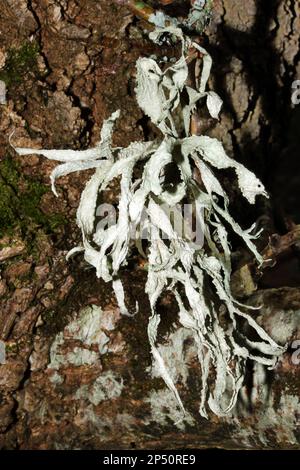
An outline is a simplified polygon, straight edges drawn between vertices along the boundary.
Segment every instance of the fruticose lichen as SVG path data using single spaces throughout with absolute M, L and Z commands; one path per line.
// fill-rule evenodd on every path
M 136 92 L 138 104 L 164 136 L 160 141 L 133 142 L 126 148 L 112 147 L 112 133 L 114 124 L 119 115 L 119 110 L 104 122 L 99 143 L 93 148 L 81 151 L 67 150 L 43 150 L 16 148 L 19 155 L 38 154 L 60 162 L 51 175 L 52 188 L 56 195 L 55 180 L 59 177 L 79 170 L 96 169 L 83 191 L 77 213 L 77 222 L 82 232 L 82 245 L 73 249 L 69 255 L 82 251 L 86 261 L 96 268 L 97 277 L 112 283 L 121 313 L 131 315 L 126 308 L 122 284 L 119 276 L 122 266 L 126 265 L 132 244 L 131 235 L 133 227 L 138 233 L 136 244 L 141 253 L 148 258 L 148 277 L 145 290 L 149 298 L 151 310 L 148 327 L 148 336 L 156 366 L 184 413 L 184 408 L 176 388 L 157 346 L 157 335 L 160 319 L 156 306 L 159 297 L 167 290 L 171 290 L 177 299 L 180 324 L 193 334 L 202 371 L 202 385 L 200 415 L 207 417 L 206 403 L 219 416 L 226 415 L 235 405 L 244 380 L 246 361 L 250 359 L 272 368 L 284 350 L 255 321 L 244 306 L 234 299 L 230 291 L 231 257 L 228 228 L 236 233 L 245 243 L 260 264 L 262 259 L 253 241 L 260 234 L 254 233 L 255 225 L 244 231 L 228 211 L 229 199 L 214 173 L 214 169 L 234 168 L 243 197 L 252 205 L 258 195 L 267 196 L 265 189 L 256 176 L 242 165 L 227 156 L 221 143 L 216 139 L 201 135 L 190 135 L 191 116 L 198 104 L 205 102 L 212 117 L 218 117 L 222 102 L 216 93 L 206 90 L 212 63 L 209 53 L 190 39 L 178 26 L 170 25 L 155 28 L 149 39 L 160 45 L 166 40 L 172 43 L 181 42 L 182 54 L 178 61 L 162 69 L 152 58 L 140 58 L 137 62 L 137 79 Z M 108 227 L 95 225 L 98 194 L 105 191 L 112 180 L 120 177 L 120 198 L 117 221 Z M 172 207 L 178 218 L 182 218 L 182 206 L 185 201 L 196 205 L 196 217 L 200 223 L 205 242 L 201 246 L 186 234 L 179 233 L 162 206 Z M 202 70 L 194 87 L 188 84 L 188 55 L 193 50 L 200 54 L 203 61 Z M 167 184 L 167 168 L 171 163 L 181 177 L 172 185 Z M 142 240 L 142 214 L 145 209 L 148 219 L 148 241 Z M 225 305 L 228 313 L 227 323 L 221 322 L 219 311 L 220 304 Z M 134 175 L 134 168 L 143 162 L 143 174 L 138 180 Z M 207 383 L 213 368 L 215 378 L 213 387 Z M 249 337 L 241 327 L 242 321 L 248 324 Z M 200 172 L 202 184 L 194 176 L 195 167 Z M 181 128 L 177 122 L 181 113 Z

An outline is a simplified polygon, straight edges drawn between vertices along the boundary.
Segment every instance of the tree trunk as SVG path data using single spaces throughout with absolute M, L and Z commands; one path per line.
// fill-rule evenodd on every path
M 59 199 L 50 192 L 49 175 L 55 164 L 37 156 L 17 157 L 11 145 L 44 148 L 87 148 L 97 142 L 103 120 L 117 109 L 122 109 L 114 138 L 115 145 L 127 145 L 132 141 L 152 137 L 155 132 L 138 107 L 134 97 L 135 63 L 140 55 L 175 54 L 172 50 L 161 51 L 154 47 L 143 32 L 146 24 L 135 20 L 127 8 L 107 0 L 31 0 L 2 0 L 0 23 L 0 79 L 7 87 L 6 104 L 0 104 L 1 278 L 0 347 L 0 447 L 6 449 L 112 449 L 208 448 L 299 448 L 299 385 L 300 309 L 299 222 L 299 130 L 300 108 L 291 104 L 293 81 L 300 77 L 299 33 L 300 29 L 300 6 L 292 0 L 249 0 L 241 5 L 240 0 L 214 0 L 214 15 L 203 41 L 214 59 L 212 84 L 225 102 L 219 123 L 202 116 L 202 131 L 221 140 L 229 154 L 242 162 L 262 179 L 271 195 L 269 202 L 260 201 L 251 211 L 242 205 L 230 174 L 223 175 L 223 182 L 231 196 L 232 210 L 243 226 L 250 226 L 255 220 L 264 229 L 259 248 L 273 251 L 276 263 L 260 272 L 253 267 L 242 246 L 233 238 L 236 257 L 232 286 L 237 298 L 262 308 L 256 314 L 257 320 L 276 341 L 290 346 L 273 371 L 250 364 L 238 405 L 230 417 L 218 418 L 211 413 L 206 421 L 198 415 L 201 379 L 194 345 L 186 330 L 176 326 L 177 315 L 173 296 L 162 298 L 159 307 L 162 318 L 160 333 L 160 349 L 173 376 L 188 413 L 183 419 L 171 394 L 152 366 L 147 337 L 148 305 L 144 292 L 146 273 L 141 260 L 135 256 L 123 275 L 128 305 L 134 307 L 137 299 L 140 309 L 134 318 L 121 317 L 110 285 L 96 279 L 95 273 L 78 255 L 74 261 L 66 261 L 65 254 L 80 241 L 81 235 L 75 223 L 80 194 L 89 176 L 88 172 L 63 177 L 58 183 Z M 115 187 L 107 193 L 107 202 L 117 202 Z

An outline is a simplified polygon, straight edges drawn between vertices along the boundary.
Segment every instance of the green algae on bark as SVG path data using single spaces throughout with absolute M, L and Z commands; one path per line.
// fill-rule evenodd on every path
M 34 231 L 40 226 L 47 233 L 54 233 L 58 227 L 65 223 L 65 217 L 61 214 L 52 214 L 49 216 L 43 213 L 39 206 L 43 195 L 48 191 L 47 186 L 37 181 L 33 181 L 22 173 L 19 169 L 16 161 L 8 154 L 0 164 L 0 237 L 12 233 L 18 226 L 24 235 Z

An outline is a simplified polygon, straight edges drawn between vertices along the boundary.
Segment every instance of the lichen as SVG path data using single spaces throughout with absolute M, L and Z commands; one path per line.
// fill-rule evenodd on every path
M 173 394 L 167 389 L 163 389 L 165 390 L 151 391 L 149 395 L 145 400 L 145 403 L 150 403 L 151 417 L 149 420 L 149 424 L 153 423 L 157 423 L 161 426 L 166 426 L 170 422 L 178 428 L 179 430 L 184 431 L 187 425 L 194 426 L 195 422 L 194 418 L 188 413 L 186 413 L 184 419 L 182 419 L 182 414 L 180 410 L 177 406 L 177 404 Z
M 48 367 L 50 369 L 58 370 L 62 367 L 71 365 L 76 367 L 85 364 L 93 365 L 94 364 L 99 364 L 100 355 L 105 354 L 109 351 L 109 338 L 106 333 L 114 329 L 120 314 L 110 315 L 111 312 L 106 312 L 96 305 L 91 305 L 81 310 L 75 318 L 65 326 L 64 330 L 59 332 L 55 337 L 50 350 L 50 361 Z M 98 351 L 91 349 L 96 346 Z
M 196 31 L 200 34 L 202 34 L 210 20 L 212 16 L 212 12 L 213 0 L 195 0 L 187 18 L 185 25 L 189 28 Z
M 197 349 L 190 332 L 188 329 L 181 327 L 168 335 L 168 341 L 163 345 L 159 345 L 158 348 L 160 354 L 163 358 L 167 368 L 174 383 L 182 382 L 180 383 L 186 387 L 190 371 L 187 363 L 188 361 L 188 356 L 193 357 L 197 357 Z M 160 372 L 156 364 L 154 364 L 151 371 L 152 377 L 160 377 Z M 189 342 L 191 339 L 191 345 Z
M 124 386 L 122 378 L 117 376 L 111 371 L 107 371 L 102 373 L 93 383 L 92 385 L 84 385 L 78 388 L 75 397 L 77 400 L 84 399 L 96 406 L 100 404 L 101 402 L 117 398 L 121 395 Z
M 153 357 L 161 376 L 174 395 L 183 413 L 185 409 L 157 343 L 160 315 L 157 309 L 157 301 L 165 291 L 172 290 L 178 303 L 179 323 L 193 335 L 202 372 L 202 387 L 199 412 L 203 417 L 208 418 L 206 404 L 217 416 L 225 416 L 234 408 L 245 377 L 246 364 L 249 359 L 265 366 L 274 367 L 285 348 L 277 344 L 252 317 L 245 306 L 233 298 L 230 287 L 231 255 L 228 227 L 240 237 L 260 264 L 262 260 L 254 241 L 260 234 L 255 232 L 255 224 L 244 231 L 229 212 L 229 198 L 216 176 L 216 170 L 234 168 L 243 198 L 253 205 L 257 196 L 267 196 L 264 186 L 255 175 L 238 162 L 228 157 L 221 143 L 216 139 L 191 134 L 191 120 L 197 105 L 206 105 L 212 118 L 217 118 L 223 103 L 216 93 L 207 89 L 212 60 L 207 51 L 176 27 L 155 28 L 149 38 L 159 46 L 166 40 L 181 43 L 182 55 L 176 62 L 163 69 L 151 58 L 140 58 L 137 62 L 137 103 L 163 135 L 161 141 L 133 142 L 127 147 L 114 147 L 112 143 L 113 126 L 121 112 L 117 111 L 104 122 L 99 143 L 93 148 L 81 151 L 69 150 L 43 150 L 16 148 L 19 155 L 38 154 L 60 162 L 51 175 L 52 189 L 57 196 L 55 182 L 58 177 L 80 170 L 96 169 L 94 174 L 83 191 L 77 214 L 77 222 L 82 232 L 82 244 L 71 251 L 69 256 L 82 251 L 87 262 L 95 268 L 97 277 L 112 284 L 121 313 L 130 317 L 138 311 L 128 312 L 120 272 L 130 256 L 132 230 L 137 228 L 136 245 L 142 255 L 148 258 L 148 276 L 145 291 L 149 299 L 151 312 L 148 325 L 148 336 Z M 107 189 L 112 180 L 121 177 L 118 217 L 113 225 L 99 226 L 95 224 L 98 195 Z M 170 207 L 182 218 L 182 203 L 186 201 L 196 204 L 195 216 L 200 222 L 206 244 L 199 245 L 187 234 L 180 232 L 164 209 L 164 205 Z M 194 51 L 202 58 L 202 69 L 194 87 L 189 86 L 189 60 Z M 142 244 L 143 225 L 142 215 L 145 208 L 148 218 L 148 235 L 146 254 Z M 228 316 L 227 325 L 222 324 L 218 306 L 221 302 L 226 309 Z M 170 164 L 179 177 L 169 185 L 167 168 Z M 239 328 L 242 321 L 246 321 L 249 330 L 255 332 L 256 340 Z M 143 165 L 141 179 L 136 179 L 134 170 L 141 161 Z M 209 375 L 213 366 L 215 373 L 214 385 L 210 387 Z M 195 180 L 193 172 L 196 168 L 201 175 L 201 185 Z

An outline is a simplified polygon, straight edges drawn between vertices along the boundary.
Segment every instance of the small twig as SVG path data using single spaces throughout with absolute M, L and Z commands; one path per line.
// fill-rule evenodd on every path
M 286 253 L 292 246 L 299 247 L 300 243 L 300 225 L 296 225 L 294 229 L 283 236 L 275 235 L 272 236 L 268 245 L 263 252 L 263 256 L 266 261 L 271 260 L 276 261 L 276 258 Z
M 148 21 L 149 21 L 150 16 L 155 14 L 156 10 L 155 10 L 144 2 L 143 1 L 133 0 L 129 0 L 126 2 L 131 11 L 138 17 L 143 20 Z

